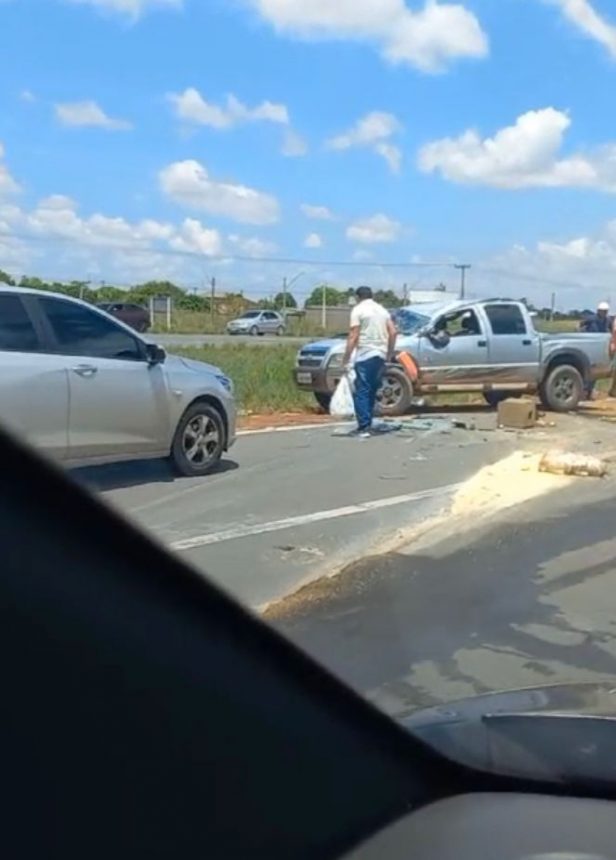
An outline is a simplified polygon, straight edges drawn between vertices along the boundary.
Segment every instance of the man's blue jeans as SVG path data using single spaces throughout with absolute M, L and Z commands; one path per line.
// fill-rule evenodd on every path
M 372 424 L 373 416 L 376 400 L 376 396 L 381 382 L 381 378 L 385 367 L 385 359 L 377 356 L 362 361 L 356 362 L 355 367 L 356 376 L 354 394 L 354 404 L 359 431 L 369 430 Z

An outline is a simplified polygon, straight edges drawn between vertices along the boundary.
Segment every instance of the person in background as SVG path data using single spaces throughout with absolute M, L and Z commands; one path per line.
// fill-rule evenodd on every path
M 352 434 L 367 438 L 373 433 L 372 425 L 377 393 L 386 362 L 393 359 L 397 333 L 395 326 L 388 311 L 374 300 L 371 288 L 363 286 L 356 290 L 357 303 L 351 313 L 350 328 L 343 363 L 347 373 L 351 368 L 351 360 L 355 355 L 354 366 L 356 377 L 354 392 L 354 405 L 358 427 Z
M 583 319 L 580 324 L 580 330 L 589 333 L 611 333 L 613 325 L 613 319 L 610 315 L 610 305 L 606 302 L 599 302 L 596 313 Z
M 612 333 L 614 325 L 614 319 L 610 314 L 610 306 L 608 302 L 603 301 L 598 304 L 596 313 L 585 317 L 580 323 L 580 331 L 587 333 Z M 586 400 L 593 400 L 596 382 L 592 381 L 587 385 L 586 392 Z M 612 387 L 616 392 L 616 380 Z
M 607 396 L 611 398 L 616 398 L 616 321 L 614 321 L 612 325 L 611 339 L 609 347 L 609 352 L 612 363 L 612 380 L 610 389 Z

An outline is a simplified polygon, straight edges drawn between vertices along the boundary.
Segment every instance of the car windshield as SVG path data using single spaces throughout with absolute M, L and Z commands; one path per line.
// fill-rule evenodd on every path
M 0 2 L 3 84 L 0 91 L 0 422 L 96 495 L 396 719 L 418 709 L 506 689 L 576 683 L 616 683 L 616 332 L 616 130 L 613 124 L 616 60 L 616 2 L 598 0 L 515 2 L 480 0 L 250 0 L 230 3 L 193 0 L 89 0 Z M 59 52 L 54 32 L 73 48 Z
M 399 333 L 403 335 L 412 335 L 425 326 L 430 322 L 430 318 L 419 313 L 408 309 L 398 309 L 392 313 L 392 318 Z

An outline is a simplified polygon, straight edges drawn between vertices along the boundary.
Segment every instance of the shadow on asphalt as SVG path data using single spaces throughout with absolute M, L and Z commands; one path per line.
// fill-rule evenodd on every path
M 469 689 L 479 694 L 543 683 L 567 683 L 604 677 L 616 678 L 615 640 L 611 609 L 615 604 L 610 577 L 616 576 L 616 544 L 608 549 L 604 542 L 613 540 L 616 499 L 610 498 L 597 504 L 555 512 L 534 521 L 503 524 L 471 533 L 464 542 L 453 535 L 439 554 L 404 555 L 394 552 L 364 559 L 346 568 L 339 576 L 314 582 L 265 612 L 265 618 L 290 639 L 362 693 L 384 687 L 395 690 L 398 713 L 448 701 L 447 690 Z M 415 674 L 417 666 L 431 666 L 439 685 L 420 684 Z M 549 577 L 543 574 L 547 564 L 551 564 Z
M 79 483 L 97 491 L 108 491 L 132 487 L 150 483 L 173 483 L 200 480 L 205 481 L 214 476 L 237 470 L 240 466 L 234 460 L 223 459 L 215 470 L 200 479 L 182 477 L 177 475 L 166 460 L 132 461 L 99 466 L 84 467 L 70 471 L 71 477 Z
M 420 416 L 426 414 L 482 414 L 486 415 L 491 414 L 497 414 L 494 408 L 482 403 L 477 404 L 434 404 L 421 407 L 415 407 L 408 413 L 412 416 Z

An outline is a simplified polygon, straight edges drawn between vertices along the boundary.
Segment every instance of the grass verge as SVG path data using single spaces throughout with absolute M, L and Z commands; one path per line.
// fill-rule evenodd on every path
M 186 347 L 173 348 L 173 352 L 193 359 L 210 363 L 218 367 L 234 381 L 239 409 L 250 412 L 266 413 L 314 410 L 316 404 L 312 395 L 297 389 L 292 375 L 297 350 L 295 346 L 284 345 L 266 346 L 255 348 L 242 344 L 225 344 L 220 346 Z

